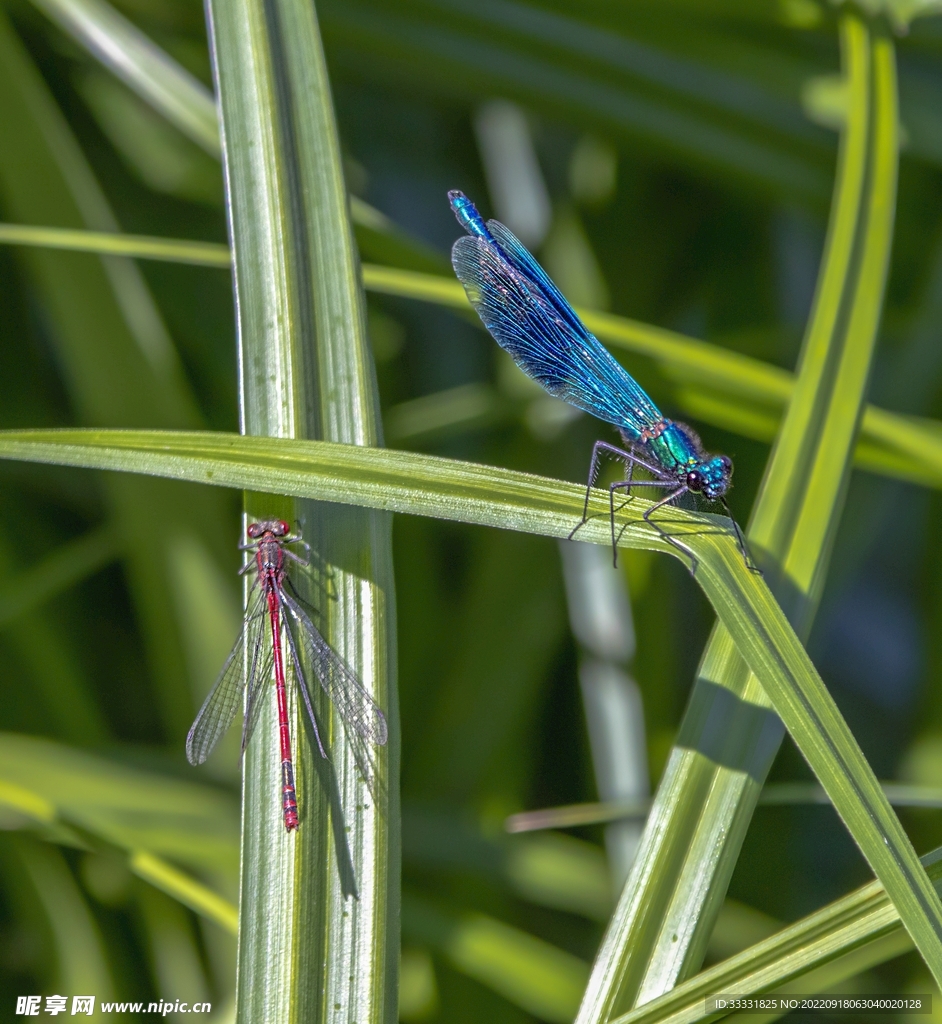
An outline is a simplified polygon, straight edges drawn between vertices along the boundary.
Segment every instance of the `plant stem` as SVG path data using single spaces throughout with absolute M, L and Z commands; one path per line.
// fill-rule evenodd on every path
M 845 14 L 840 27 L 849 98 L 827 245 L 793 395 L 754 510 L 748 536 L 772 588 L 800 636 L 806 636 L 814 616 L 846 490 L 876 336 L 891 245 L 896 182 L 897 124 L 894 54 L 890 38 L 879 35 L 871 47 L 870 29 L 856 14 Z M 722 624 L 718 624 L 704 653 L 690 703 L 653 804 L 636 862 L 601 947 L 578 1019 L 579 1024 L 595 1024 L 659 996 L 699 968 L 763 782 L 784 734 L 768 697 Z
M 246 1023 L 336 1020 L 337 1011 L 358 1024 L 395 1020 L 398 949 L 398 732 L 394 679 L 394 625 L 390 517 L 381 512 L 247 494 L 246 513 L 253 518 L 276 515 L 299 524 L 324 585 L 307 594 L 320 607 L 322 632 L 388 715 L 390 744 L 376 751 L 375 786 L 371 792 L 360 776 L 355 753 L 335 713 L 324 703 L 319 710 L 328 726 L 329 761 L 323 761 L 302 727 L 298 707 L 292 708 L 302 820 L 298 833 L 285 833 L 277 798 L 278 754 L 273 700 L 267 702 L 245 759 L 242 888 L 236 1020 Z M 378 411 L 329 86 L 313 5 L 299 0 L 211 0 L 211 33 L 221 110 L 238 306 L 243 432 L 282 438 L 322 438 L 357 445 L 379 444 Z

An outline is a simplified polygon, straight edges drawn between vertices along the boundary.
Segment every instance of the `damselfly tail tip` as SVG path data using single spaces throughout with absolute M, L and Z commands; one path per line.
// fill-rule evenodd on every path
M 299 822 L 297 804 L 297 800 L 292 763 L 288 759 L 282 762 L 282 803 L 284 824 L 287 831 L 297 830 Z
M 490 238 L 488 231 L 474 203 L 460 190 L 452 190 L 447 193 L 451 209 L 459 223 L 469 234 L 484 238 Z

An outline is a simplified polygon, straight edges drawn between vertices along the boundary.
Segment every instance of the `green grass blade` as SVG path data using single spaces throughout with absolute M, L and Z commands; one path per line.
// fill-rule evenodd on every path
M 582 485 L 485 465 L 417 453 L 334 443 L 208 432 L 129 430 L 62 429 L 0 431 L 0 458 L 152 475 L 280 495 L 288 495 L 517 530 L 553 537 L 567 536 L 578 519 L 586 488 Z M 591 511 L 605 514 L 606 524 L 591 522 L 581 530 L 601 544 L 608 537 L 607 493 L 594 492 Z M 712 524 L 728 522 L 725 518 L 665 508 L 665 523 Z M 646 547 L 676 553 L 654 530 L 641 530 Z M 634 524 L 648 503 L 636 498 L 625 511 L 626 520 Z
M 113 531 L 101 528 L 61 546 L 29 569 L 9 576 L 0 594 L 0 629 L 104 567 L 117 558 L 119 551 Z
M 196 427 L 201 418 L 171 340 L 137 266 L 130 260 L 109 256 L 94 260 L 82 255 L 32 249 L 21 254 L 35 301 L 42 307 L 64 386 L 78 421 L 100 425 Z M 156 701 L 167 736 L 181 742 L 194 711 L 184 652 L 179 638 L 176 599 L 167 568 L 168 522 L 173 522 L 211 552 L 226 532 L 218 500 L 208 495 L 144 481 L 133 484 L 113 478 L 101 482 L 110 507 L 109 521 L 121 544 L 128 581 L 141 627 L 155 687 Z M 61 227 L 118 231 L 117 222 L 74 137 L 37 70 L 4 17 L 0 15 L 0 178 L 5 216 L 32 223 L 51 220 Z M 180 501 L 189 507 L 185 523 L 179 521 Z
M 800 600 L 815 606 L 822 585 L 848 475 L 848 459 L 860 419 L 881 310 L 892 239 L 896 194 L 898 127 L 895 57 L 892 43 L 887 37 L 875 36 L 871 54 L 860 55 L 873 66 L 868 76 L 871 100 L 849 67 L 851 104 L 842 163 L 844 179 L 837 190 L 835 216 L 793 397 L 750 526 L 750 542 L 772 555 L 780 577 L 805 596 Z M 866 31 L 856 19 L 845 20 L 845 36 Z M 804 631 L 803 613 L 796 607 L 793 618 Z M 858 121 L 864 121 L 860 135 L 854 130 Z
M 33 0 L 34 4 L 80 45 L 89 51 L 118 77 L 208 153 L 219 158 L 220 148 L 215 101 L 210 91 L 176 62 L 111 5 L 100 0 Z
M 377 751 L 373 793 L 361 778 L 355 752 L 334 709 L 323 708 L 332 753 L 325 772 L 296 706 L 292 707 L 302 816 L 300 831 L 288 835 L 281 821 L 278 739 L 273 701 L 267 700 L 244 767 L 243 862 L 237 1002 L 237 1020 L 277 1022 L 327 1020 L 339 1004 L 350 1018 L 368 1024 L 395 1019 L 397 1005 L 399 832 L 398 791 L 398 727 L 395 700 L 394 618 L 390 517 L 374 510 L 355 513 L 332 504 L 279 501 L 249 493 L 245 511 L 252 518 L 276 515 L 298 523 L 323 572 L 329 572 L 331 600 L 309 593 L 322 612 L 322 632 L 388 714 L 390 743 Z M 302 0 L 281 0 L 272 6 L 253 0 L 210 4 L 212 44 L 221 106 L 239 321 L 243 430 L 272 437 L 323 437 L 353 445 L 379 444 L 378 406 L 329 83 L 313 5 Z M 274 971 L 270 953 L 274 945 L 282 951 Z
M 11 224 L 0 224 L 0 244 L 32 246 L 173 262 L 196 265 L 227 268 L 231 267 L 231 257 L 228 247 L 221 244 L 116 233 Z
M 711 967 L 654 1000 L 614 1019 L 611 1024 L 690 1024 L 711 1018 L 704 1004 L 708 996 L 723 993 L 748 995 L 775 992 L 796 992 L 804 994 L 827 991 L 827 986 L 899 955 L 913 947 L 882 887 L 875 881 L 826 906 L 729 959 Z M 936 889 L 942 888 L 942 850 L 937 850 L 921 858 Z
M 578 517 L 583 493 L 579 485 L 458 461 L 353 445 L 230 435 L 91 431 L 25 431 L 0 433 L 0 457 L 164 474 L 222 485 L 500 527 L 557 537 L 567 536 Z M 659 520 L 697 559 L 696 577 L 738 651 L 763 688 L 891 898 L 931 971 L 942 966 L 942 906 L 870 768 L 784 615 L 761 578 L 747 570 L 729 528 L 717 517 L 666 508 Z M 679 552 L 643 521 L 641 512 L 648 504 L 637 499 L 624 512 L 624 545 Z M 608 543 L 607 503 L 597 491 L 590 509 L 601 516 L 590 521 L 582 531 L 585 541 Z
M 518 833 L 567 828 L 644 818 L 650 810 L 650 800 L 613 800 L 581 803 L 516 813 L 504 820 L 507 833 Z M 818 783 L 793 782 L 767 784 L 763 789 L 758 804 L 765 806 L 804 805 L 829 805 L 830 801 Z M 942 787 L 882 782 L 881 786 L 891 806 L 917 807 L 942 809 Z
M 28 836 L 17 836 L 14 847 L 22 865 L 22 869 L 34 888 L 52 934 L 56 960 L 55 981 L 56 990 L 71 994 L 94 993 L 100 1000 L 113 997 L 115 987 L 100 930 L 85 897 L 61 852 L 54 847 L 40 843 Z
M 618 820 L 644 819 L 650 810 L 650 799 L 638 800 L 616 800 L 581 803 L 521 812 L 508 816 L 504 823 L 506 831 L 512 834 L 550 829 L 572 828 L 592 824 L 602 824 Z
M 39 826 L 65 824 L 127 851 L 143 849 L 201 872 L 217 872 L 234 880 L 238 869 L 237 811 L 233 800 L 225 791 L 136 768 L 123 763 L 43 739 L 7 733 L 0 734 L 0 804 Z
M 203 872 L 235 880 L 238 863 L 236 809 L 227 794 L 203 786 L 132 769 L 122 764 L 41 739 L 8 734 L 0 736 L 0 796 L 5 828 L 31 829 L 47 840 L 81 847 L 83 843 L 73 824 L 86 835 L 127 850 L 132 872 L 232 933 L 237 931 L 237 908 L 202 883 L 152 851 L 156 849 Z
M 455 970 L 474 979 L 541 1020 L 565 1024 L 573 1018 L 588 972 L 588 965 L 577 957 L 517 928 L 484 914 L 451 914 L 416 896 L 403 895 L 403 933 L 407 939 L 432 946 Z
M 652 359 L 677 386 L 676 397 L 679 407 L 698 419 L 762 441 L 774 440 L 794 387 L 794 377 L 788 371 L 703 341 L 623 317 L 580 308 L 580 315 L 597 336 L 615 348 Z M 862 469 L 942 488 L 942 430 L 937 422 L 904 416 L 869 405 L 865 407 L 854 462 Z M 0 244 L 47 247 L 224 268 L 232 265 L 228 247 L 216 243 L 0 223 Z M 438 274 L 365 263 L 362 268 L 363 284 L 368 291 L 419 300 L 462 310 L 470 308 L 459 282 Z M 449 398 L 449 425 L 460 426 L 480 421 L 482 413 L 480 400 L 456 409 Z M 752 417 L 744 415 L 744 401 L 756 405 Z
M 135 850 L 129 860 L 129 867 L 136 875 L 169 895 L 202 916 L 213 921 L 233 934 L 238 934 L 238 908 L 215 892 L 161 858 L 145 850 Z
M 828 240 L 794 391 L 746 534 L 798 634 L 806 637 L 815 612 L 842 504 L 875 341 L 892 236 L 897 160 L 896 89 L 892 43 L 878 36 L 872 47 L 867 26 L 854 15 L 842 20 L 842 43 L 850 100 Z M 699 968 L 766 774 L 781 742 L 780 727 L 768 710 L 775 700 L 758 680 L 740 644 L 730 642 L 725 621 L 719 623 L 707 647 L 688 708 L 649 817 L 636 862 L 599 953 L 579 1018 L 580 1024 L 592 1024 L 655 998 Z M 708 736 L 723 735 L 721 751 Z
M 555 537 L 569 536 L 586 491 L 583 485 L 486 465 L 412 452 L 342 444 L 214 432 L 71 429 L 0 431 L 0 458 L 39 463 L 151 475 L 218 486 L 294 496 L 490 526 Z M 598 543 L 604 543 L 609 531 L 607 492 L 594 491 L 589 510 L 605 516 L 605 524 L 591 522 L 582 529 Z M 728 524 L 725 517 L 664 508 L 665 524 Z M 644 536 L 643 547 L 678 553 L 654 531 L 642 530 L 632 547 Z M 622 514 L 633 525 L 648 503 L 636 497 Z
M 47 841 L 88 849 L 80 836 L 64 822 L 81 822 L 81 831 L 108 844 L 126 845 L 135 838 L 168 846 L 166 830 L 182 835 L 187 846 L 186 832 L 198 821 L 188 816 L 196 811 L 205 830 L 230 841 L 226 857 L 204 858 L 200 866 L 216 874 L 235 873 L 237 862 L 234 808 L 228 807 L 228 822 L 220 821 L 218 802 L 228 806 L 228 799 L 206 801 L 208 790 L 132 771 L 130 780 L 125 767 L 40 740 L 17 736 L 0 737 L 0 797 L 6 829 L 32 830 Z M 77 975 L 100 967 L 103 952 L 98 934 L 69 873 L 61 871 L 59 855 L 23 835 L 16 848 L 30 851 L 26 870 L 41 891 L 60 956 L 60 969 Z M 142 879 L 229 931 L 236 932 L 237 909 L 207 886 L 151 852 L 130 847 L 129 868 Z M 76 976 L 66 988 L 87 991 L 95 985 Z M 10 775 L 24 778 L 31 789 L 8 780 Z M 100 976 L 94 980 L 107 986 L 95 992 L 110 991 L 110 981 Z M 140 799 L 133 803 L 129 800 L 129 783 Z

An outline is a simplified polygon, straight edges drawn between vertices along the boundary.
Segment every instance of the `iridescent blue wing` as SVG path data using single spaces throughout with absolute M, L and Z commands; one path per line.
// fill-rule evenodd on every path
M 505 227 L 498 247 L 485 239 L 469 236 L 458 239 L 452 250 L 452 264 L 481 320 L 498 343 L 509 352 L 519 366 L 551 394 L 623 430 L 633 440 L 640 439 L 645 429 L 661 422 L 663 416 L 643 390 L 587 329 L 538 264 Z M 515 244 L 506 253 L 502 250 L 511 238 Z
M 515 269 L 538 285 L 544 296 L 557 312 L 572 328 L 579 335 L 585 335 L 589 333 L 569 303 L 543 268 L 511 230 L 497 220 L 489 220 L 487 224 L 488 229 Z

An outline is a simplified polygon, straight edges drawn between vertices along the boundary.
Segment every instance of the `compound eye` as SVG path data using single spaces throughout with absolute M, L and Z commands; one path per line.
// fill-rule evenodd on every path
M 290 525 L 286 522 L 282 520 L 278 520 L 275 533 L 276 532 L 278 536 L 287 536 L 290 532 Z
M 723 455 L 719 456 L 719 460 L 724 469 L 727 473 L 731 471 L 733 467 L 732 460 L 728 456 Z
M 687 488 L 691 491 L 699 492 L 703 489 L 704 483 L 704 479 L 702 473 L 699 471 L 690 471 L 686 477 L 686 482 Z
M 262 529 L 260 523 L 252 523 L 247 528 L 247 534 L 249 538 L 254 539 L 258 538 L 262 534 Z

